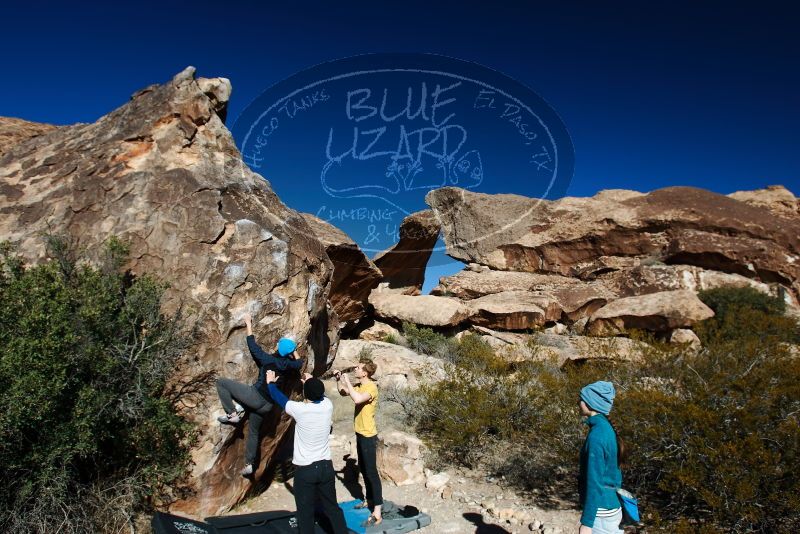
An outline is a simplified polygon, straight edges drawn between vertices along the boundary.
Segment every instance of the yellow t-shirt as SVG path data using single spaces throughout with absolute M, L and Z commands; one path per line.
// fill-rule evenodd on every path
M 375 415 L 378 399 L 378 389 L 374 381 L 364 382 L 354 387 L 355 391 L 371 394 L 372 400 L 363 404 L 356 405 L 355 409 L 354 424 L 355 432 L 365 437 L 371 437 L 377 435 L 377 429 L 375 421 Z

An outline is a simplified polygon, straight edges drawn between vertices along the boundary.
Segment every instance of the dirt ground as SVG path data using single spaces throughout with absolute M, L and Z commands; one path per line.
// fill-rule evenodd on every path
M 431 516 L 432 524 L 419 532 L 460 534 L 531 533 L 530 524 L 534 523 L 535 531 L 549 534 L 578 532 L 579 511 L 567 504 L 561 509 L 542 509 L 526 495 L 519 495 L 502 486 L 502 481 L 495 481 L 475 472 L 449 470 L 449 491 L 431 490 L 420 484 L 397 487 L 385 480 L 383 484 L 383 498 L 399 505 L 412 505 Z M 348 398 L 341 398 L 333 390 L 332 383 L 326 383 L 329 398 L 334 402 L 334 429 L 332 443 L 332 458 L 337 473 L 336 492 L 340 502 L 361 498 L 363 483 L 357 479 L 357 467 L 348 445 L 353 436 L 352 421 L 353 405 Z M 270 510 L 295 510 L 290 472 L 285 482 L 275 481 L 265 492 L 232 510 L 231 514 L 247 513 Z M 409 432 L 404 426 L 396 405 L 385 402 L 379 404 L 378 418 L 379 430 L 396 429 Z

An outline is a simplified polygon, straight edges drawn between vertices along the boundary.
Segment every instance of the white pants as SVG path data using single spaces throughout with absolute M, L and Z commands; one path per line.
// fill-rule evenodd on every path
M 623 530 L 619 526 L 622 520 L 622 512 L 621 508 L 614 515 L 607 517 L 596 517 L 595 521 L 592 527 L 592 534 L 623 534 Z

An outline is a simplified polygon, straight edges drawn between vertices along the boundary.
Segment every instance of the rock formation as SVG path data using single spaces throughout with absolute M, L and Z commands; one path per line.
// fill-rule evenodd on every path
M 561 307 L 553 296 L 543 292 L 517 291 L 504 291 L 491 294 L 469 301 L 469 306 L 474 310 L 474 314 L 469 318 L 471 324 L 506 330 L 524 330 L 533 329 L 543 326 L 549 321 L 555 321 L 560 319 L 562 311 Z
M 130 244 L 131 256 L 126 268 L 134 275 L 148 273 L 170 283 L 162 308 L 168 313 L 181 305 L 194 315 L 202 340 L 180 363 L 173 380 L 187 382 L 211 374 L 252 382 L 255 371 L 245 345 L 241 317 L 244 311 L 252 312 L 257 339 L 269 350 L 283 333 L 293 333 L 299 341 L 299 352 L 318 374 L 332 360 L 338 340 L 336 315 L 328 315 L 326 303 L 333 269 L 323 245 L 315 239 L 306 221 L 280 201 L 266 181 L 243 164 L 232 137 L 223 122 L 231 87 L 226 78 L 196 79 L 191 66 L 165 84 L 148 86 L 134 94 L 129 102 L 94 123 L 60 127 L 22 125 L 17 141 L 3 148 L 0 164 L 0 239 L 11 241 L 29 262 L 40 262 L 45 254 L 41 232 L 65 234 L 91 256 L 99 253 L 106 239 L 115 235 Z M 220 513 L 240 502 L 255 485 L 237 474 L 243 463 L 242 430 L 221 429 L 215 418 L 222 412 L 212 384 L 206 384 L 201 395 L 184 399 L 183 412 L 197 427 L 200 439 L 192 452 L 194 464 L 190 479 L 194 494 L 172 506 L 175 511 L 201 517 Z M 276 411 L 264 424 L 260 466 L 254 478 L 259 482 L 290 423 Z
M 457 297 L 473 304 L 480 303 L 480 299 L 487 300 L 488 296 L 504 293 L 530 299 L 547 299 L 548 312 L 543 323 L 560 320 L 574 321 L 588 316 L 611 300 L 618 297 L 618 292 L 601 281 L 586 281 L 559 275 L 525 272 L 497 271 L 486 268 L 480 271 L 468 268 L 451 276 L 440 278 L 439 284 L 431 292 L 435 295 Z M 492 297 L 495 301 L 503 297 Z M 530 293 L 526 298 L 525 292 Z
M 408 215 L 401 224 L 399 231 L 399 241 L 391 248 L 375 256 L 374 261 L 376 266 L 380 269 L 389 288 L 394 289 L 401 289 L 404 294 L 419 294 L 424 281 L 426 267 L 440 232 L 440 225 L 431 210 L 425 210 Z
M 773 185 L 764 189 L 749 191 L 738 191 L 727 195 L 731 198 L 756 206 L 765 208 L 782 217 L 796 217 L 800 216 L 800 200 L 794 194 L 784 187 L 779 185 Z
M 367 341 L 385 341 L 387 337 L 393 337 L 397 340 L 401 340 L 402 336 L 401 332 L 396 328 L 386 323 L 379 321 L 375 321 L 372 325 L 359 333 L 358 338 Z
M 14 146 L 24 141 L 51 131 L 57 128 L 53 125 L 26 121 L 14 118 L 0 117 L 0 158 Z
M 375 316 L 394 323 L 410 322 L 421 325 L 436 327 L 452 327 L 457 325 L 473 315 L 473 310 L 457 299 L 430 295 L 413 296 L 389 291 L 381 291 L 379 287 L 370 294 L 369 302 L 373 305 Z
M 714 312 L 699 299 L 693 292 L 686 290 L 676 290 L 622 298 L 614 301 L 594 312 L 589 320 L 588 332 L 595 335 L 614 335 L 633 329 L 638 329 L 654 332 L 666 332 L 674 329 L 689 327 L 698 322 L 714 316 Z
M 784 286 L 796 303 L 800 292 L 800 219 L 781 216 L 765 208 L 704 190 L 687 187 L 669 187 L 646 194 L 630 191 L 603 191 L 590 198 L 565 197 L 554 202 L 513 195 L 487 195 L 449 187 L 429 192 L 425 199 L 441 221 L 448 254 L 463 261 L 477 263 L 499 270 L 556 274 L 588 280 L 609 272 L 624 271 L 648 262 L 692 266 L 742 276 L 760 282 Z
M 333 277 L 329 296 L 331 304 L 343 325 L 343 329 L 348 329 L 366 315 L 368 305 L 367 300 L 372 289 L 382 281 L 382 273 L 376 266 L 360 249 L 354 241 L 341 230 L 311 214 L 303 213 L 303 217 L 309 225 L 317 238 L 325 245 L 326 252 L 333 264 Z
M 412 435 L 397 430 L 380 433 L 376 454 L 376 458 L 380 476 L 384 480 L 391 481 L 394 485 L 399 486 L 418 484 L 425 480 L 423 458 L 426 448 L 421 440 Z

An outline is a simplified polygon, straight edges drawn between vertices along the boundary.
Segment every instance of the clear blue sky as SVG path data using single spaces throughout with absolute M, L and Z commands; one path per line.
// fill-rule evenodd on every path
M 589 195 L 606 188 L 652 189 L 672 185 L 693 185 L 725 193 L 780 183 L 800 193 L 800 11 L 791 2 L 417 2 L 306 2 L 275 7 L 263 2 L 150 2 L 98 4 L 19 2 L 4 6 L 0 64 L 0 115 L 59 124 L 93 121 L 123 103 L 140 87 L 166 80 L 189 64 L 196 66 L 200 75 L 230 77 L 235 89 L 229 109 L 229 124 L 266 88 L 301 69 L 332 59 L 370 52 L 432 52 L 469 60 L 497 69 L 532 88 L 552 105 L 568 128 L 575 150 L 575 171 L 568 194 Z M 289 206 L 297 199 L 281 194 Z

